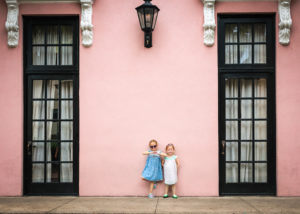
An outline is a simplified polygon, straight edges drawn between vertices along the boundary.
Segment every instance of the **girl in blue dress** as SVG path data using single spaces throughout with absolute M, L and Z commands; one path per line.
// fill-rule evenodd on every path
M 149 193 L 148 198 L 153 198 L 154 197 L 152 193 L 153 189 L 155 186 L 157 181 L 161 181 L 163 180 L 162 169 L 161 160 L 160 156 L 165 156 L 167 155 L 158 150 L 158 144 L 156 140 L 151 140 L 149 143 L 150 150 L 143 153 L 143 155 L 148 155 L 145 167 L 142 174 L 142 178 L 150 183 Z

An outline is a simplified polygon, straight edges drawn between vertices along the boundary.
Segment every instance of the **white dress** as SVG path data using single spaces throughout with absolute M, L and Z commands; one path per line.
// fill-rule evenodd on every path
M 172 155 L 174 156 L 164 158 L 165 160 L 163 168 L 164 168 L 164 180 L 165 184 L 170 185 L 176 184 L 177 182 L 177 167 L 176 160 L 177 156 L 176 155 Z

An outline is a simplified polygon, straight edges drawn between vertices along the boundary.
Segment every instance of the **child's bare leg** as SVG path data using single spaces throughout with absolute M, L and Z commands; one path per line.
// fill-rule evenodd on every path
M 150 183 L 149 194 L 152 193 L 154 184 L 154 182 L 150 181 Z
M 175 185 L 176 184 L 172 185 L 172 191 L 173 195 L 176 195 L 176 186 Z
M 167 195 L 168 193 L 169 185 L 165 184 L 165 193 L 163 194 Z

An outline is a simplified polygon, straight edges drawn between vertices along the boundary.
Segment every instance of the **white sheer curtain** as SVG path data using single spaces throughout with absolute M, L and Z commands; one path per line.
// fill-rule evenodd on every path
M 261 64 L 266 63 L 267 56 L 266 55 L 266 28 L 265 24 L 254 24 L 254 63 L 252 60 L 252 42 L 253 44 L 252 37 L 252 24 L 239 24 L 239 30 L 237 24 L 229 24 L 225 26 L 225 64 L 238 64 L 238 45 L 229 43 L 238 43 L 238 37 L 237 35 L 239 31 L 239 53 L 240 57 L 239 62 L 241 64 Z
M 256 120 L 255 123 L 255 139 L 260 141 L 255 143 L 255 161 L 267 161 L 267 121 L 265 120 Z M 255 114 L 255 119 L 266 119 L 267 117 L 267 100 L 265 99 L 256 99 L 255 102 L 254 108 Z M 255 85 L 254 92 L 256 98 L 266 98 L 267 96 L 267 83 L 266 79 L 258 79 L 254 81 Z M 255 163 L 255 181 L 258 182 L 267 182 L 267 163 Z
M 65 140 L 70 142 L 62 142 L 61 145 L 61 161 L 73 161 L 73 142 L 72 144 L 73 136 L 73 122 L 69 121 L 65 122 L 66 121 L 62 121 L 61 124 L 61 140 Z M 62 100 L 61 103 L 61 118 L 63 119 L 72 120 L 73 118 L 73 100 Z M 73 164 L 71 163 L 62 163 L 61 166 L 61 182 L 72 182 L 73 180 Z M 73 82 L 68 80 L 65 80 L 61 82 L 61 89 L 62 99 L 72 99 L 73 97 Z
M 47 104 L 47 130 L 46 128 L 47 136 L 47 140 L 51 140 L 52 138 L 52 132 L 54 123 L 51 120 L 53 119 L 54 107 L 54 101 L 48 101 Z M 52 99 L 56 98 L 55 95 L 56 94 L 55 91 L 57 90 L 58 82 L 57 80 L 48 80 L 47 83 L 47 99 Z M 47 164 L 47 182 L 51 182 L 52 178 L 52 164 Z M 47 143 L 47 147 L 46 145 L 47 151 L 47 161 L 51 161 L 52 160 L 51 149 L 51 143 Z
M 56 26 L 49 26 L 46 28 L 42 26 L 35 26 L 33 29 L 32 40 L 33 44 L 32 51 L 33 61 L 33 65 L 73 65 L 73 49 L 72 45 L 73 41 L 73 31 L 72 26 L 60 26 L 61 35 L 61 39 L 60 44 L 62 45 L 60 50 L 59 45 L 59 26 L 55 25 Z M 47 34 L 47 42 L 45 43 L 45 34 Z M 45 53 L 46 51 L 46 58 L 47 64 L 45 61 Z M 59 53 L 61 50 L 61 58 Z M 45 45 L 46 45 L 47 50 L 45 50 Z M 62 60 L 60 64 L 60 59 Z
M 254 63 L 258 64 L 262 64 L 266 63 L 266 45 L 264 44 L 255 44 L 254 47 Z M 257 43 L 266 43 L 266 25 L 264 24 L 257 24 L 255 25 L 254 26 L 254 42 Z
M 238 47 L 237 45 L 225 45 L 225 64 L 237 64 L 238 62 L 238 57 L 237 53 Z M 225 32 L 225 43 L 237 43 L 237 37 L 238 29 L 236 24 L 228 24 L 230 25 L 226 25 Z
M 73 51 L 72 46 L 62 46 L 61 49 L 62 53 L 61 54 L 62 65 L 72 65 L 73 63 Z M 62 26 L 61 29 L 61 43 L 64 44 L 72 44 L 73 42 L 73 30 L 71 26 Z
M 226 143 L 226 161 L 238 161 L 238 122 L 236 121 L 226 121 L 226 140 L 237 140 L 232 142 L 228 141 Z M 236 163 L 226 163 L 226 183 L 237 183 L 238 181 L 238 164 Z M 238 119 L 238 100 L 226 100 L 225 115 L 226 119 Z M 226 85 L 225 90 L 226 98 L 238 98 L 238 80 L 236 79 L 226 79 Z
M 45 133 L 45 121 L 33 121 L 32 128 L 32 140 L 37 141 L 42 141 L 40 142 L 34 142 L 32 152 L 32 161 L 46 161 L 44 156 L 45 152 L 45 145 L 44 141 Z M 33 101 L 33 111 L 32 120 L 45 120 L 45 100 L 39 100 L 37 101 Z M 33 80 L 33 99 L 45 99 L 45 80 Z M 32 182 L 44 182 L 44 163 L 33 163 L 32 174 Z M 47 96 L 50 100 L 54 98 L 55 85 L 56 81 L 49 80 L 47 86 Z M 50 120 L 53 118 L 54 102 L 47 102 L 47 119 Z M 46 136 L 47 140 L 51 139 L 52 128 L 53 122 L 48 120 L 46 129 Z M 46 152 L 47 161 L 51 161 L 51 146 L 48 142 Z M 47 164 L 47 182 L 51 182 L 51 164 Z
M 44 122 L 38 121 L 34 122 L 32 122 L 32 140 L 37 141 L 44 141 Z M 32 161 L 43 161 L 45 160 L 44 153 L 44 142 L 33 142 L 32 147 Z M 43 101 L 33 101 L 33 108 L 32 113 L 33 111 L 32 119 L 35 120 L 40 120 L 44 119 L 45 115 L 45 102 Z M 32 182 L 44 182 L 44 164 L 39 163 L 35 164 L 33 162 L 32 171 Z M 34 80 L 33 83 L 33 98 L 37 99 L 41 99 L 45 98 L 45 89 L 43 80 Z
M 254 80 L 254 95 L 252 93 L 252 80 L 242 79 L 240 81 L 240 94 L 243 99 L 239 100 L 241 104 L 240 108 L 242 121 L 240 127 L 241 132 L 240 137 L 242 141 L 240 144 L 240 160 L 238 158 L 238 121 L 233 120 L 231 121 L 226 121 L 226 161 L 236 161 L 236 163 L 226 163 L 226 183 L 238 183 L 238 176 L 240 176 L 240 182 L 267 182 L 267 163 L 254 163 L 255 171 L 255 178 L 253 178 L 253 161 L 267 161 L 267 125 L 266 121 L 267 113 L 267 107 L 266 92 L 267 88 L 265 79 L 260 79 Z M 226 119 L 238 119 L 238 100 L 228 99 L 226 102 L 226 107 L 225 114 Z M 226 98 L 238 98 L 238 79 L 227 79 L 225 89 Z M 252 110 L 254 110 L 254 128 L 255 126 L 254 135 L 254 140 L 260 140 L 258 141 L 253 141 L 253 126 L 252 122 L 253 114 Z M 240 175 L 238 175 L 238 161 L 250 161 L 247 163 L 240 163 Z M 255 160 L 253 160 L 253 142 L 254 144 L 255 152 L 254 156 Z M 252 97 L 254 96 L 254 108 L 252 108 Z
M 59 65 L 59 46 L 48 46 L 47 49 L 47 65 Z M 55 45 L 59 44 L 58 26 L 49 26 L 47 29 L 47 44 Z

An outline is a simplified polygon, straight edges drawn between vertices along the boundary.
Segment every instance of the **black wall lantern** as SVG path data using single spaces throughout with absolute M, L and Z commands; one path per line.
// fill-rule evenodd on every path
M 145 33 L 145 42 L 144 46 L 148 48 L 152 47 L 152 31 L 153 31 L 155 27 L 159 9 L 156 5 L 152 5 L 151 2 L 151 0 L 143 0 L 146 2 L 140 6 L 136 8 L 138 15 L 139 20 L 141 28 Z

